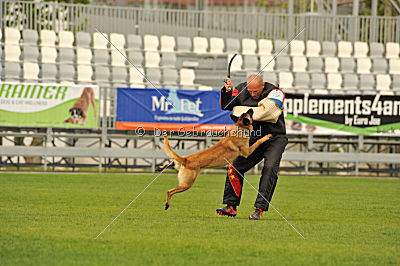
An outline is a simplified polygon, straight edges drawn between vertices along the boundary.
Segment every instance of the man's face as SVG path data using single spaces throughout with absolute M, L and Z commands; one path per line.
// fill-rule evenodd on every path
M 247 81 L 248 84 L 247 89 L 249 93 L 253 99 L 259 99 L 262 93 L 264 86 L 264 84 L 259 84 L 255 82 L 253 82 Z

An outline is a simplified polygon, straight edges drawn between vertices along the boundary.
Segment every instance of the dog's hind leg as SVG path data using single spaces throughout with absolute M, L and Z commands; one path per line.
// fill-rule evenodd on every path
M 172 196 L 172 195 L 185 191 L 191 187 L 200 171 L 201 170 L 193 170 L 182 167 L 179 172 L 178 175 L 179 185 L 176 187 L 167 191 L 167 198 L 165 206 L 165 210 L 169 209 L 170 204 L 170 200 Z

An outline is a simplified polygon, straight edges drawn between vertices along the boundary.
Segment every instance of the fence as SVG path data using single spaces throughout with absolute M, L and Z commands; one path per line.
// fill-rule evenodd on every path
M 201 11 L 141 8 L 89 5 L 67 4 L 52 2 L 31 2 L 6 0 L 0 2 L 0 14 L 2 27 L 8 26 L 29 29 L 51 29 L 57 31 L 64 30 L 93 32 L 97 29 L 103 32 L 133 33 L 142 35 L 149 34 L 183 36 L 200 36 L 209 37 L 214 36 L 243 38 L 245 37 L 275 39 L 290 39 L 302 28 L 307 29 L 298 39 L 325 41 L 337 41 L 341 40 L 352 41 L 379 42 L 400 42 L 400 17 L 345 16 L 341 16 L 306 14 L 298 14 L 294 15 L 262 13 L 240 12 Z

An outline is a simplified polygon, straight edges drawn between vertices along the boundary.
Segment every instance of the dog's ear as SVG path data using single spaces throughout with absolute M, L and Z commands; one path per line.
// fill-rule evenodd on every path
M 230 116 L 234 123 L 236 123 L 239 119 L 239 117 L 235 116 L 232 114 Z
M 254 113 L 253 109 L 251 108 L 247 111 L 247 115 L 248 114 L 252 117 Z
M 73 109 L 74 108 L 71 108 L 70 107 L 69 111 L 72 115 Z

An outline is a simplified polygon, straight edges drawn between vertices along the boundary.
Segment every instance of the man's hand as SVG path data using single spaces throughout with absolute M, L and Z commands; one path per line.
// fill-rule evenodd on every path
M 224 81 L 224 85 L 226 92 L 232 91 L 231 90 L 233 86 L 232 81 L 230 78 L 226 78 Z

